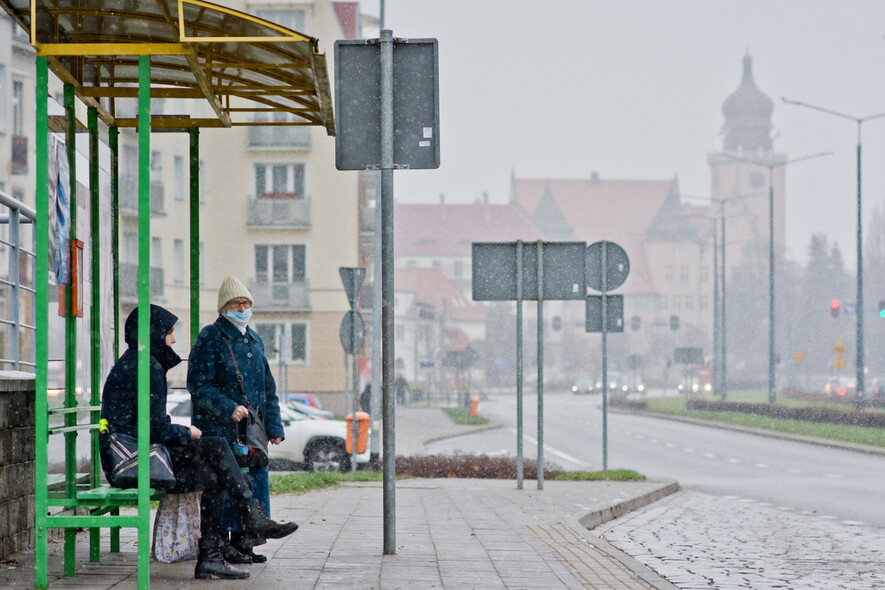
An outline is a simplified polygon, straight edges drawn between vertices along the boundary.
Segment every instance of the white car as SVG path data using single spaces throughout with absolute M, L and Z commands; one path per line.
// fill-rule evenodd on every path
M 286 439 L 279 445 L 269 445 L 268 453 L 271 460 L 278 459 L 294 463 L 309 471 L 349 471 L 352 458 L 346 453 L 345 437 L 349 435 L 346 422 L 312 418 L 284 406 L 280 406 L 280 411 Z M 167 410 L 174 423 L 191 426 L 191 399 L 189 394 L 170 394 L 167 398 Z M 366 452 L 356 455 L 357 465 L 368 463 L 371 455 L 367 448 Z

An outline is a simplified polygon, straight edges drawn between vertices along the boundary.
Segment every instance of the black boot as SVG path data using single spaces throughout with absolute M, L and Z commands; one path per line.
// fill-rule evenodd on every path
M 230 544 L 231 544 L 233 548 L 245 556 L 249 557 L 252 563 L 265 563 L 268 559 L 265 555 L 255 553 L 253 549 L 254 546 L 253 539 L 239 532 L 232 532 Z
M 248 551 L 243 551 L 230 541 L 226 539 L 221 539 L 221 550 L 222 558 L 227 562 L 231 564 L 251 564 L 253 561 Z
M 270 519 L 266 516 L 260 503 L 253 498 L 240 506 L 238 510 L 238 515 L 241 529 L 250 535 L 262 538 L 271 538 L 276 539 L 285 537 L 297 530 L 298 525 L 292 522 L 286 523 L 279 523 Z
M 249 572 L 235 568 L 224 560 L 221 551 L 221 541 L 217 538 L 209 538 L 203 537 L 200 541 L 200 551 L 198 560 L 195 569 L 194 577 L 197 579 L 244 579 L 249 577 Z

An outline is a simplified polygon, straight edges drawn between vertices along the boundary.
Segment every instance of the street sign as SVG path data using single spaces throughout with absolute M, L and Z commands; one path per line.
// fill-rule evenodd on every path
M 606 313 L 607 319 L 605 332 L 624 332 L 623 309 L 623 295 L 605 295 L 606 299 Z M 586 307 L 585 332 L 603 332 L 602 305 L 602 295 L 591 295 L 586 297 Z
M 340 330 L 340 340 L 345 353 L 355 355 L 362 349 L 365 338 L 365 329 L 364 322 L 359 312 L 354 310 L 348 310 L 342 319 Z
M 804 359 L 805 353 L 793 353 L 792 356 L 796 365 L 798 366 L 801 365 L 801 364 Z
M 702 348 L 693 347 L 691 348 L 678 348 L 674 349 L 674 362 L 678 364 L 695 365 L 703 365 L 703 352 Z
M 603 291 L 603 275 L 605 279 L 606 291 L 611 291 L 621 286 L 627 278 L 630 269 L 628 256 L 622 247 L 615 243 L 607 241 L 599 241 L 587 246 L 586 252 L 586 267 L 585 274 L 587 286 L 597 291 Z M 603 248 L 605 255 L 605 268 L 603 268 Z
M 393 39 L 393 162 L 395 168 L 434 169 L 440 166 L 438 65 L 438 44 L 436 39 Z M 340 40 L 335 42 L 335 71 L 336 167 L 340 170 L 358 170 L 381 167 L 381 49 L 377 39 L 367 40 Z
M 347 298 L 349 302 L 351 309 L 355 309 L 355 305 L 356 299 L 360 291 L 365 275 L 367 269 L 359 267 L 339 267 L 339 274 L 341 278 Z
M 841 354 L 837 354 L 837 355 L 832 365 L 833 368 L 845 368 L 846 364 Z
M 473 242 L 472 247 L 472 277 L 473 301 L 492 301 L 515 300 L 517 296 L 517 256 L 518 244 L 514 242 L 485 243 Z M 542 246 L 543 256 L 543 300 L 579 300 L 584 298 L 585 242 L 544 242 Z M 538 242 L 529 242 L 521 244 L 522 256 L 522 300 L 538 300 Z
M 839 339 L 832 351 L 838 354 L 843 354 L 847 351 L 841 339 Z

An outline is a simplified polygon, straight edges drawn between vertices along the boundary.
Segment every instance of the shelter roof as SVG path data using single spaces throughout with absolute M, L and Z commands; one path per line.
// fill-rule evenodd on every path
M 64 82 L 74 84 L 76 94 L 89 106 L 96 107 L 100 117 L 108 126 L 135 127 L 136 118 L 116 117 L 118 100 L 137 97 L 139 55 L 151 55 L 151 97 L 208 100 L 215 117 L 193 118 L 188 110 L 151 117 L 151 128 L 225 127 L 257 124 L 252 118 L 259 113 L 283 112 L 291 115 L 284 125 L 323 125 L 331 136 L 336 134 L 325 54 L 318 52 L 318 40 L 248 14 L 201 0 L 93 0 L 84 3 L 71 0 L 0 0 L 0 5 L 29 35 L 38 56 L 48 56 L 51 70 Z M 280 121 L 267 121 L 263 124 L 280 125 Z

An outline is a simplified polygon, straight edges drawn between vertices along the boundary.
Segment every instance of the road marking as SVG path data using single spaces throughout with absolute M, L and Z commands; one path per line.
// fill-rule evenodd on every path
M 770 465 L 766 464 L 758 463 L 754 465 L 754 466 L 761 469 L 768 469 Z
M 741 498 L 738 496 L 731 495 L 727 495 L 722 497 L 725 499 L 734 500 L 738 500 Z
M 836 516 L 828 515 L 820 515 L 820 518 L 830 520 L 837 520 L 837 518 Z
M 644 436 L 641 434 L 637 434 L 636 437 L 638 439 L 644 439 Z
M 844 521 L 841 521 L 840 524 L 842 524 L 846 526 L 864 526 L 865 522 L 857 521 L 848 520 Z
M 696 451 L 692 448 L 684 448 L 684 452 L 689 453 L 693 453 Z
M 841 475 L 837 474 L 827 473 L 829 474 L 825 474 L 825 477 L 835 479 L 841 479 L 842 477 Z
M 590 464 L 570 455 L 556 449 L 545 444 L 544 449 L 554 455 L 578 465 L 586 467 L 590 467 Z M 532 444 L 537 445 L 538 440 L 524 434 L 523 438 Z
M 656 439 L 650 439 L 650 441 L 649 442 L 653 444 L 658 444 L 658 440 Z
M 787 472 L 793 474 L 801 474 L 802 472 L 802 470 L 794 468 L 789 468 L 791 469 L 787 469 Z
M 703 456 L 707 458 L 715 458 L 715 454 L 711 453 L 704 453 Z
M 740 463 L 740 462 L 738 459 L 734 458 L 729 458 L 728 457 L 727 462 L 735 464 Z
M 792 511 L 796 509 L 794 507 L 786 506 L 780 506 L 776 507 L 780 510 L 785 511 Z
M 666 443 L 665 447 L 666 446 L 668 448 L 673 448 L 676 446 L 672 443 Z

